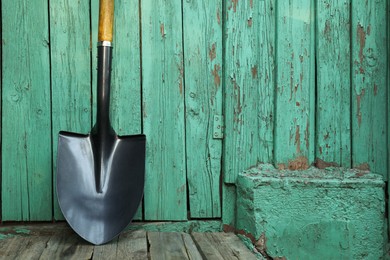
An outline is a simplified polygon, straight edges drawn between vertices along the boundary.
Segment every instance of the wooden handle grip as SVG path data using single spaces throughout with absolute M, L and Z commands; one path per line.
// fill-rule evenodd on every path
M 98 41 L 107 41 L 112 42 L 113 38 L 113 31 L 114 9 L 114 0 L 100 0 L 99 7 L 99 20 L 98 37 Z

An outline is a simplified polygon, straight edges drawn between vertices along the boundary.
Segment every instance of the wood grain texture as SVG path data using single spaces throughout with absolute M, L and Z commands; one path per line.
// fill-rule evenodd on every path
M 388 56 L 386 48 L 386 1 L 368 1 L 364 2 L 353 0 L 352 5 L 352 111 L 352 166 L 363 169 L 369 169 L 374 173 L 380 174 L 387 178 L 387 161 L 388 157 L 386 140 L 387 132 L 386 98 L 388 93 L 386 70 Z
M 3 53 L 2 66 L 2 162 L 2 220 L 52 220 L 52 156 L 50 110 L 50 73 L 48 19 L 48 10 L 47 1 L 39 0 L 34 2 L 22 0 L 2 2 L 2 49 Z
M 191 218 L 215 218 L 221 216 L 220 192 L 219 190 L 221 169 L 222 140 L 213 138 L 214 115 L 222 115 L 222 23 L 221 19 L 222 13 L 222 0 L 212 1 L 203 0 L 201 1 L 183 1 L 183 24 L 185 63 L 184 61 L 185 87 L 186 129 L 187 179 L 189 193 L 190 213 Z
M 94 246 L 86 242 L 76 234 L 69 230 L 68 230 L 61 233 L 57 233 L 51 237 L 49 241 L 47 242 L 46 247 L 39 259 L 45 260 L 54 259 L 92 259 L 93 254 L 94 250 Z
M 56 0 L 50 2 L 50 39 L 51 45 L 50 52 L 51 56 L 52 112 L 52 123 L 54 170 L 53 186 L 54 190 L 53 196 L 54 216 L 55 220 L 63 220 L 64 218 L 59 207 L 56 195 L 56 172 L 58 132 L 62 130 L 86 134 L 91 130 L 91 100 L 90 33 L 89 17 L 90 13 L 89 4 L 84 1 L 76 1 Z
M 315 60 L 314 53 L 315 49 L 314 34 L 314 1 L 310 0 L 293 0 L 289 1 L 278 1 L 276 7 L 277 16 L 276 21 L 277 34 L 276 61 L 277 65 L 276 78 L 276 97 L 275 142 L 275 164 L 280 168 L 288 167 L 292 170 L 302 168 L 306 168 L 314 159 L 314 119 L 315 111 L 314 104 L 315 99 L 314 95 L 315 85 Z
M 142 34 L 143 118 L 144 132 L 148 138 L 146 150 L 146 179 L 144 200 L 146 220 L 187 220 L 186 175 L 184 102 L 183 55 L 181 1 L 145 0 L 141 2 Z
M 141 93 L 141 64 L 140 47 L 139 0 L 115 0 L 115 19 L 114 28 L 115 34 L 113 40 L 113 54 L 111 83 L 110 116 L 112 125 L 118 135 L 132 135 L 142 133 Z M 92 18 L 92 63 L 93 68 L 97 68 L 97 59 L 95 58 L 97 54 L 97 41 L 98 27 L 98 19 L 99 1 L 95 0 L 91 2 Z M 95 69 L 92 74 L 93 82 L 93 112 L 94 123 L 96 120 L 96 79 L 97 75 Z M 142 207 L 141 205 L 134 219 L 137 220 L 142 220 Z
M 201 250 L 201 253 L 204 258 L 204 259 L 217 260 L 222 260 L 224 259 L 225 253 L 221 253 L 218 249 L 215 244 L 210 241 L 211 234 L 205 233 L 192 233 L 192 236 L 195 242 Z
M 147 259 L 148 251 L 146 232 L 143 230 L 136 230 L 134 231 L 128 231 L 121 233 L 119 239 L 116 254 L 117 259 L 137 259 L 141 260 L 143 259 Z
M 334 166 L 337 165 L 349 168 L 351 165 L 351 122 L 350 118 L 351 108 L 350 100 L 351 96 L 350 57 L 351 59 L 350 42 L 350 0 L 338 1 L 330 0 L 324 1 L 318 0 L 316 9 L 317 21 L 316 34 L 317 46 L 316 50 L 317 54 L 317 61 L 316 65 L 317 73 L 317 97 L 316 120 L 316 158 L 320 159 Z
M 150 246 L 150 255 L 151 259 L 159 259 L 163 260 L 176 259 L 189 259 L 186 248 L 183 241 L 182 234 L 177 232 L 148 232 L 148 239 Z
M 270 0 L 264 1 L 231 1 L 227 6 L 226 14 L 225 49 L 225 71 L 224 82 L 226 87 L 225 92 L 225 115 L 224 166 L 224 181 L 228 183 L 234 183 L 239 172 L 261 162 L 272 162 L 273 158 L 274 101 L 275 37 L 275 0 Z

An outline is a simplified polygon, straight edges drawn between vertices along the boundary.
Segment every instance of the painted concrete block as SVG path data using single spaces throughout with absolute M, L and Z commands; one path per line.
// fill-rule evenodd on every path
M 321 169 L 312 168 L 302 171 L 277 170 L 271 165 L 262 165 L 239 174 L 237 182 L 237 229 L 251 237 L 254 241 L 258 250 L 271 257 L 279 257 L 289 259 L 381 259 L 384 251 L 385 225 L 385 205 L 384 182 L 381 176 L 367 172 L 356 170 L 349 170 L 338 168 Z

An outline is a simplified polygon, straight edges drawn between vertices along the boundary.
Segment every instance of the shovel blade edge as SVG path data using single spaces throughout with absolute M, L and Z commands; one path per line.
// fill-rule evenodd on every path
M 125 136 L 116 136 L 115 144 L 110 152 L 110 156 L 103 168 L 105 177 L 103 189 L 98 192 L 95 183 L 95 159 L 96 155 L 93 150 L 91 136 L 67 132 L 60 132 L 58 142 L 57 171 L 57 196 L 62 213 L 69 224 L 76 233 L 86 240 L 96 245 L 107 243 L 118 235 L 132 220 L 142 200 L 145 176 L 145 153 L 146 139 L 145 135 Z

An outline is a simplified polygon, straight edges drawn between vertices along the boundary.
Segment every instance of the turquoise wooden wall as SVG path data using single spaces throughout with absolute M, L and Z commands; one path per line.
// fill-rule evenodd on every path
M 234 213 L 235 182 L 238 172 L 260 163 L 273 163 L 277 168 L 302 169 L 314 164 L 318 167 L 339 166 L 368 169 L 387 178 L 388 171 L 389 51 L 389 3 L 384 0 L 288 0 L 116 0 L 112 96 L 112 112 L 113 124 L 119 134 L 145 133 L 147 137 L 146 182 L 144 200 L 136 219 L 152 220 L 223 219 L 228 224 Z M 61 0 L 1 0 L 2 37 L 1 94 L 1 181 L 2 221 L 30 221 L 63 219 L 55 197 L 55 178 L 57 135 L 59 130 L 87 133 L 94 122 L 96 73 L 96 45 L 98 0 L 85 1 Z

